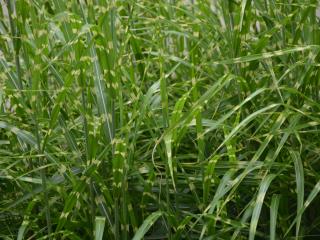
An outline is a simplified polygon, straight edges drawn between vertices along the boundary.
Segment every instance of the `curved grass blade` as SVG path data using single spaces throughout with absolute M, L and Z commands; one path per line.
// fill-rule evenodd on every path
M 95 232 L 94 237 L 95 235 L 95 240 L 102 240 L 103 238 L 104 231 L 106 218 L 105 217 L 97 216 L 96 215 L 95 222 Z
M 135 234 L 132 240 L 139 240 L 143 239 L 145 235 L 153 224 L 155 223 L 160 216 L 162 216 L 163 213 L 160 211 L 156 211 L 158 212 L 154 212 L 145 219 L 143 223 L 139 228 L 137 232 Z
M 319 193 L 320 191 L 320 182 L 319 180 L 312 190 L 309 195 L 307 199 L 304 203 L 303 207 L 297 214 L 297 215 L 284 235 L 284 237 L 288 235 L 288 234 L 292 228 L 301 217 L 306 208 L 307 208 Z
M 298 239 L 301 222 L 301 218 L 302 216 L 297 214 L 303 209 L 304 195 L 304 172 L 301 158 L 298 152 L 296 151 L 291 150 L 289 151 L 292 159 L 293 159 L 295 168 L 296 184 L 297 188 L 296 193 L 297 191 L 297 213 L 296 232 L 296 239 Z
M 271 204 L 270 209 L 270 240 L 276 240 L 276 227 L 278 211 L 280 200 L 280 195 L 276 195 L 276 194 L 272 196 Z
M 261 210 L 264 200 L 265 196 L 270 184 L 272 181 L 276 176 L 277 175 L 271 174 L 265 177 L 260 184 L 260 186 L 256 201 L 253 211 L 251 219 L 249 234 L 249 240 L 254 240 L 259 219 Z
M 320 47 L 317 45 L 309 45 L 307 46 L 299 46 L 287 49 L 270 52 L 255 54 L 254 54 L 247 56 L 230 59 L 218 61 L 212 63 L 213 65 L 222 64 L 230 64 L 243 63 L 257 60 L 261 60 L 285 55 L 292 53 L 305 51 L 310 50 L 319 50 Z

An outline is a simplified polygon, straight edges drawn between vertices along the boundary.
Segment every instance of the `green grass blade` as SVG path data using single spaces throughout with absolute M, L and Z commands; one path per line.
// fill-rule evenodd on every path
M 104 233 L 105 223 L 106 218 L 105 217 L 97 216 L 95 218 L 95 230 L 94 237 L 95 235 L 95 240 L 102 240 L 103 238 Z
M 272 198 L 270 208 L 270 240 L 276 240 L 276 231 L 277 221 L 278 211 L 280 200 L 280 195 L 273 195 Z
M 296 181 L 297 191 L 296 189 L 297 195 L 297 214 L 303 209 L 304 197 L 304 175 L 302 161 L 299 153 L 295 151 L 290 151 L 291 158 L 292 158 L 294 163 L 295 169 Z M 299 215 L 301 216 L 297 216 L 296 229 L 296 239 L 298 239 L 301 222 L 301 217 L 303 216 Z
M 249 240 L 254 240 L 256 233 L 256 231 L 260 215 L 262 206 L 264 201 L 264 199 L 270 184 L 272 181 L 272 180 L 277 176 L 273 174 L 269 174 L 264 178 L 260 184 L 260 186 L 256 201 L 254 207 L 251 219 L 249 235 Z
M 264 53 L 257 54 L 253 54 L 248 56 L 240 57 L 232 59 L 223 60 L 214 62 L 211 64 L 232 64 L 249 62 L 253 61 L 266 59 L 276 57 L 285 55 L 297 52 L 301 52 L 309 50 L 319 50 L 319 46 L 315 45 L 311 45 L 307 46 L 299 46 L 287 49 Z
M 158 211 L 153 213 L 146 218 L 143 223 L 139 228 L 132 239 L 133 240 L 138 240 L 143 239 L 145 235 L 148 231 L 150 228 L 161 215 L 162 217 L 162 212 L 160 211 Z

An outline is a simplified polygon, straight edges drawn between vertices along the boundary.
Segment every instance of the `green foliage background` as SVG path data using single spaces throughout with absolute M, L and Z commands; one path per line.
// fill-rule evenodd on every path
M 318 0 L 312 0 L 180 0 L 67 0 L 1 0 L 0 20 L 0 238 L 9 239 L 243 239 L 317 239 L 320 235 L 319 201 L 320 181 L 319 166 L 320 82 L 319 62 L 320 36 L 319 19 L 316 15 Z

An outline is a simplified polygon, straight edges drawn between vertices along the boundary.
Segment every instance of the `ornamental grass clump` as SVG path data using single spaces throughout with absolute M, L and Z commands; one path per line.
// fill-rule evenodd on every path
M 319 69 L 320 49 L 320 32 L 317 0 L 282 1 L 278 0 L 216 0 L 155 1 L 141 0 L 66 0 L 1 0 L 0 29 L 0 239 L 124 239 L 234 239 L 316 239 L 320 237 L 320 174 L 320 114 L 320 73 Z

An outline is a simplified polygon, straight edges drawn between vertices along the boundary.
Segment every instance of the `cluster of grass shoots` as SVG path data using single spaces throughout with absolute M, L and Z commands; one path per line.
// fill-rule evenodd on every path
M 316 239 L 320 237 L 320 146 L 320 44 L 320 27 L 317 15 L 318 0 L 58 0 L 1 0 L 0 23 L 0 239 L 110 239 L 118 240 L 135 239 L 235 239 Z

